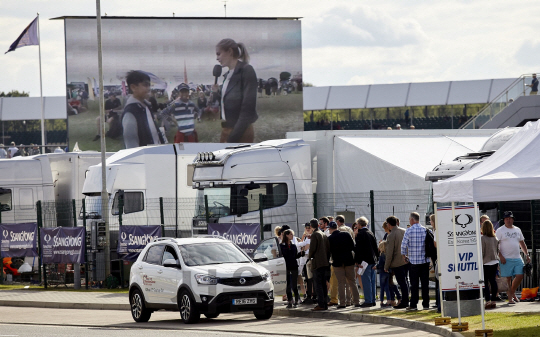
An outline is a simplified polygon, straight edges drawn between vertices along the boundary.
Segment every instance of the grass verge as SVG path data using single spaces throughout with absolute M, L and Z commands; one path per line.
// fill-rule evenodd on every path
M 494 312 L 485 314 L 485 319 L 486 329 L 493 329 L 496 337 L 536 337 L 540 336 L 540 313 L 531 313 Z M 407 312 L 399 310 L 371 310 L 367 314 L 383 316 L 388 316 L 410 320 L 413 320 L 428 323 L 433 323 L 435 317 L 441 317 L 436 311 L 425 311 Z M 469 326 L 469 331 L 461 333 L 466 337 L 474 337 L 474 330 L 482 329 L 481 315 L 462 318 L 462 322 L 468 322 Z M 457 318 L 453 318 L 451 322 L 458 322 Z M 357 311 L 356 313 L 366 314 L 366 312 Z

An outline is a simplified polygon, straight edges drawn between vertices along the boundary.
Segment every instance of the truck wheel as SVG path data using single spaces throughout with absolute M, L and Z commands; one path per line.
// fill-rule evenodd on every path
M 151 316 L 151 311 L 145 307 L 144 298 L 139 289 L 135 289 L 130 295 L 130 302 L 131 312 L 133 319 L 137 322 L 148 322 Z
M 189 324 L 197 323 L 200 318 L 200 312 L 197 310 L 195 301 L 191 295 L 186 290 L 182 290 L 179 299 L 178 308 L 179 306 L 180 315 L 184 323 Z
M 259 320 L 266 320 L 271 318 L 273 314 L 273 307 L 270 307 L 270 308 L 260 311 L 254 311 L 254 313 L 255 317 Z
M 219 315 L 219 313 L 205 313 L 207 314 L 203 314 L 209 319 L 213 319 L 218 317 Z

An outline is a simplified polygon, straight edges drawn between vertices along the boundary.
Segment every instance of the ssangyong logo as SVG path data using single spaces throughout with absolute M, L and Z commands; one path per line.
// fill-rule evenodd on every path
M 214 230 L 212 233 L 212 235 L 216 236 L 220 236 L 221 234 L 220 235 L 219 231 Z
M 4 230 L 3 233 L 3 237 L 6 238 L 8 237 L 9 233 L 9 231 L 8 230 Z
M 242 285 L 244 285 L 246 282 L 245 278 L 240 278 L 239 283 Z
M 44 237 L 44 239 L 47 243 L 51 240 L 51 236 L 48 234 L 47 233 Z
M 467 225 L 472 223 L 473 221 L 473 217 L 469 214 L 460 214 L 455 216 L 455 223 L 460 226 L 464 229 L 468 226 Z M 466 217 L 466 219 L 463 218 Z M 463 221 L 465 222 L 460 222 Z
M 127 237 L 127 236 L 126 232 L 122 232 L 121 237 L 122 241 L 125 241 Z

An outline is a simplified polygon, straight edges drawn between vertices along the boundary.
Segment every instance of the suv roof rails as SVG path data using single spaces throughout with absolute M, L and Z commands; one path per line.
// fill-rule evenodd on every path
M 152 242 L 156 242 L 170 240 L 174 240 L 177 238 L 169 237 L 159 237 L 161 238 L 157 238 Z
M 203 234 L 199 234 L 197 235 L 193 235 L 192 238 L 215 238 L 225 240 L 228 240 L 223 237 L 224 236 L 217 235 Z

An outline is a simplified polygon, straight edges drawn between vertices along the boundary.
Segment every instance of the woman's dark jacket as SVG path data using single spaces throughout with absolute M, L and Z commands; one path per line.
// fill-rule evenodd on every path
M 255 122 L 259 118 L 256 110 L 257 88 L 258 84 L 256 75 L 252 66 L 241 61 L 238 61 L 233 73 L 227 76 L 231 76 L 226 91 L 223 95 L 223 101 L 225 113 L 225 120 L 221 126 L 233 129 L 226 142 L 233 143 L 238 142 L 249 125 Z
M 298 267 L 297 258 L 301 257 L 303 252 L 298 252 L 297 250 L 297 246 L 293 244 L 287 245 L 283 243 L 280 245 L 283 256 L 285 260 L 287 270 L 291 270 L 298 269 Z

